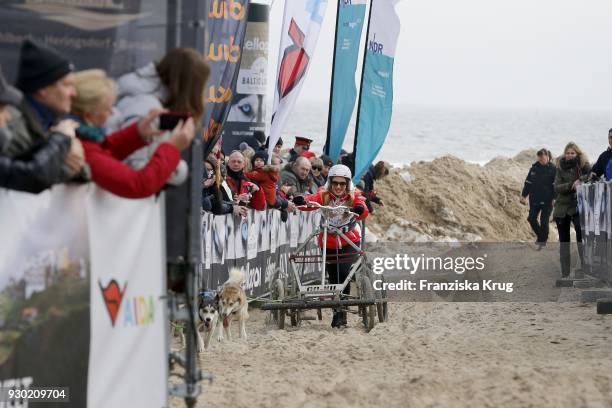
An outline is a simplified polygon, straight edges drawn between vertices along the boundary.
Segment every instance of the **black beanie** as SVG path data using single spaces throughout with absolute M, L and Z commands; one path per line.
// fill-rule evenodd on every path
M 268 154 L 267 151 L 263 150 L 257 150 L 251 159 L 251 162 L 253 166 L 256 159 L 259 158 L 263 160 L 265 164 L 266 163 L 267 163 L 268 158 Z
M 22 44 L 19 61 L 16 87 L 27 94 L 33 93 L 38 90 L 52 84 L 65 76 L 74 70 L 73 64 L 55 50 L 46 46 L 37 43 L 27 38 Z

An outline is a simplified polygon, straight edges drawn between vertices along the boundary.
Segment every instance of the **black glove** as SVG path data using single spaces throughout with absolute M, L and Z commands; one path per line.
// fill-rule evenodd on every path
M 363 214 L 364 210 L 364 207 L 360 205 L 355 205 L 355 206 L 351 208 L 351 211 L 359 215 Z
M 304 197 L 302 196 L 295 196 L 293 199 L 293 203 L 298 206 L 303 206 L 307 203 Z

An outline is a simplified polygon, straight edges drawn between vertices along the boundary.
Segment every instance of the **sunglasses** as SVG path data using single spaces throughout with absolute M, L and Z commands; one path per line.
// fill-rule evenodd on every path
M 312 170 L 321 171 L 322 171 L 323 168 L 322 167 L 314 166 L 313 165 Z
M 347 185 L 347 183 L 345 182 L 338 182 L 332 181 L 331 184 L 333 186 L 338 186 L 343 187 Z

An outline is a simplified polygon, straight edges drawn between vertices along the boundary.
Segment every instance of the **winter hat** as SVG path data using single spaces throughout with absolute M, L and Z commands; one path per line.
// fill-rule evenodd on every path
M 334 164 L 331 158 L 328 156 L 324 154 L 320 156 L 320 159 L 323 161 L 324 165 L 330 167 L 334 165 Z
M 8 84 L 3 74 L 1 67 L 0 68 L 0 105 L 4 105 L 9 104 L 16 106 L 20 104 L 23 96 L 21 92 L 12 86 Z
M 254 132 L 253 136 L 258 143 L 263 146 L 266 141 L 266 137 L 264 132 L 260 130 L 258 130 Z
M 268 160 L 268 155 L 267 151 L 263 150 L 257 150 L 251 159 L 251 162 L 253 166 L 256 159 L 259 158 L 263 160 L 265 164 Z
M 31 40 L 27 39 L 22 43 L 20 54 L 16 86 L 23 92 L 27 94 L 32 93 L 57 81 L 65 76 L 74 70 L 73 64 L 58 52 L 51 48 L 37 43 Z

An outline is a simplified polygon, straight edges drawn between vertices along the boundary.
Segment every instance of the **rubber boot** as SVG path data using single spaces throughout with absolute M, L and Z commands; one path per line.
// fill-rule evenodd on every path
M 341 311 L 340 313 L 339 311 L 338 327 L 347 327 L 347 312 L 345 311 Z
M 335 310 L 334 309 L 333 314 L 331 325 L 332 328 L 336 328 L 339 327 L 340 314 L 341 313 Z

